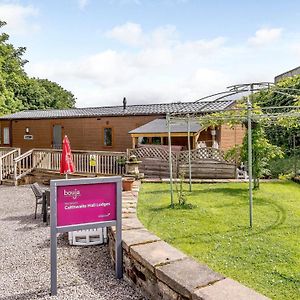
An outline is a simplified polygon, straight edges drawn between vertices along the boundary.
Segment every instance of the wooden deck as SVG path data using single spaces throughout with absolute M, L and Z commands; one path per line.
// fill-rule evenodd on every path
M 192 178 L 199 179 L 231 179 L 236 178 L 236 166 L 234 162 L 226 160 L 223 152 L 217 149 L 207 147 L 191 150 L 191 164 Z M 166 150 L 153 147 L 144 147 L 135 149 L 129 151 L 130 155 L 134 154 L 142 162 L 140 166 L 140 172 L 144 173 L 145 178 L 170 178 L 169 167 L 169 152 Z M 182 172 L 187 179 L 189 172 L 189 155 L 188 151 L 179 151 L 172 153 L 173 177 L 177 179 Z
M 145 178 L 169 178 L 169 153 L 166 149 L 162 149 L 155 147 L 141 147 L 143 148 L 130 149 L 126 152 L 92 151 L 73 150 L 72 153 L 75 166 L 76 174 L 96 176 L 104 175 L 107 176 L 125 174 L 125 167 L 124 162 L 130 155 L 134 154 L 141 162 L 139 167 L 140 173 L 144 173 Z M 22 154 L 18 148 L 0 148 L 0 182 L 8 181 L 12 181 L 16 184 L 20 180 L 34 171 L 50 172 L 58 173 L 60 168 L 61 154 L 62 150 L 52 149 L 32 149 Z M 236 177 L 236 166 L 234 162 L 226 160 L 223 152 L 213 148 L 206 147 L 190 151 L 191 171 L 192 178 L 199 179 L 232 179 Z M 189 155 L 188 151 L 178 151 L 172 153 L 173 178 L 178 178 L 179 174 L 183 174 L 187 179 L 189 172 Z

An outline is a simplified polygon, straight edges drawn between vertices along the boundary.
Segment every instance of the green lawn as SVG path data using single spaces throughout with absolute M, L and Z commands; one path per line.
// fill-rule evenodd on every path
M 170 207 L 169 184 L 143 184 L 140 192 L 138 206 L 138 216 L 146 227 L 166 241 L 199 261 L 204 262 L 214 270 L 245 284 L 273 299 L 300 299 L 300 185 L 292 182 L 278 182 L 274 183 L 262 183 L 260 190 L 254 192 L 254 228 L 249 230 L 248 195 L 247 184 L 241 183 L 215 184 L 193 184 L 193 193 L 187 193 L 189 203 L 195 206 L 191 209 L 172 209 Z

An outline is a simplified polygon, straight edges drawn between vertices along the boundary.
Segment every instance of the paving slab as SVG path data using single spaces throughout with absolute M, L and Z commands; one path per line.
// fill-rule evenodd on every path
M 130 247 L 136 245 L 144 244 L 153 242 L 158 241 L 160 241 L 160 238 L 146 230 L 147 229 L 135 229 L 131 230 L 127 230 L 122 232 L 123 247 L 128 253 Z
M 268 300 L 268 298 L 241 284 L 229 278 L 225 279 L 217 282 L 211 285 L 196 290 L 192 297 L 193 300 L 244 300 L 242 299 L 249 300 Z
M 180 251 L 171 246 L 163 241 L 158 241 L 156 242 L 150 243 L 142 245 L 133 246 L 129 249 L 131 254 L 138 262 L 147 267 L 154 273 L 157 266 L 170 263 L 170 262 L 180 260 L 188 257 Z
M 199 263 L 194 260 L 190 258 L 186 258 L 186 259 L 174 262 L 167 265 L 160 266 L 156 270 L 156 272 L 158 279 L 169 285 L 172 289 L 186 297 L 190 297 L 196 288 L 203 287 L 216 282 L 225 278 L 223 276 L 213 271 L 207 266 L 203 264 Z
M 123 213 L 136 213 L 136 208 L 128 207 L 123 207 L 122 210 Z
M 134 212 L 122 212 L 122 219 L 131 218 L 136 218 L 136 213 Z
M 143 224 L 136 218 L 126 218 L 128 219 L 123 219 L 122 222 L 122 226 L 123 230 L 140 229 L 144 228 Z

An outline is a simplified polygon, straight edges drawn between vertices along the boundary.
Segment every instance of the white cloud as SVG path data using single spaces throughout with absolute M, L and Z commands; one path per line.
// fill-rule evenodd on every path
M 258 30 L 257 30 L 254 37 L 250 37 L 248 40 L 249 44 L 255 46 L 261 46 L 269 44 L 278 40 L 281 36 L 282 32 L 282 28 L 262 28 Z
M 37 8 L 31 5 L 25 6 L 18 4 L 10 4 L 0 3 L 0 19 L 7 22 L 7 25 L 4 30 L 11 34 L 19 34 L 23 35 L 26 34 L 30 34 L 39 30 L 39 25 L 31 20 L 37 16 L 39 12 Z
M 90 0 L 77 0 L 79 8 L 82 10 L 88 5 L 89 1 Z
M 272 79 L 279 69 L 284 67 L 284 62 L 274 64 L 273 57 L 278 55 L 283 48 L 276 47 L 270 48 L 263 47 L 259 48 L 251 46 L 247 43 L 241 44 L 235 44 L 231 41 L 229 46 L 225 37 L 214 37 L 210 39 L 183 40 L 174 26 L 164 26 L 145 32 L 139 24 L 127 22 L 123 25 L 115 27 L 105 35 L 135 48 L 108 49 L 85 57 L 79 57 L 73 60 L 40 62 L 39 64 L 29 63 L 25 68 L 31 76 L 46 77 L 59 83 L 74 93 L 78 99 L 77 107 L 121 104 L 122 98 L 126 95 L 129 104 L 180 101 L 192 101 L 212 93 L 224 90 L 229 85 L 249 81 L 268 81 Z
M 117 40 L 123 43 L 127 44 L 131 46 L 137 46 L 142 44 L 143 40 L 143 36 L 141 26 L 138 24 L 130 22 L 128 22 L 122 25 L 118 26 L 117 26 L 105 33 L 106 37 L 112 38 Z

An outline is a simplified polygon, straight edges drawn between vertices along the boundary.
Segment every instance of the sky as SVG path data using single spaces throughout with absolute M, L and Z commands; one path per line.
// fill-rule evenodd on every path
M 47 78 L 58 83 L 75 95 L 77 107 L 85 107 L 121 105 L 123 97 L 127 98 L 127 104 L 139 104 L 194 101 L 209 94 L 223 91 L 230 85 L 249 82 L 273 81 L 275 76 L 300 65 L 300 1 L 258 0 L 246 1 L 220 0 L 39 0 L 0 0 L 0 19 L 6 21 L 7 25 L 2 30 L 10 34 L 10 40 L 14 45 L 28 47 L 24 58 L 29 61 L 24 69 L 32 77 Z

